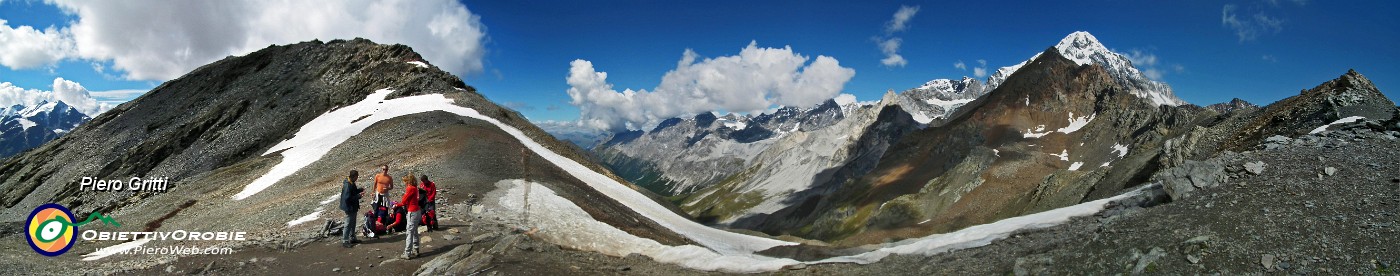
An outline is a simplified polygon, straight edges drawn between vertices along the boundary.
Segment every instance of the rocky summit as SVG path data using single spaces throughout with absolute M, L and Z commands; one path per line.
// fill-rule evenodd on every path
M 438 202 L 445 210 L 444 230 L 461 231 L 462 223 L 482 214 L 465 207 L 506 180 L 519 179 L 541 184 L 535 192 L 580 202 L 578 211 L 640 236 L 669 244 L 692 243 L 582 181 L 616 181 L 576 147 L 554 139 L 513 111 L 493 104 L 457 78 L 432 66 L 408 46 L 379 44 L 362 39 L 280 45 L 208 64 L 103 114 L 45 145 L 3 160 L 0 167 L 5 244 L 24 245 L 23 220 L 39 203 L 53 202 L 67 207 L 77 216 L 104 214 L 116 222 L 84 225 L 82 230 L 140 232 L 245 232 L 245 240 L 197 242 L 152 239 L 146 247 L 193 244 L 234 249 L 248 256 L 237 264 L 220 254 L 218 263 L 153 255 L 104 255 L 98 249 L 130 244 L 139 240 L 84 240 L 74 245 L 71 253 L 52 258 L 35 254 L 26 246 L 4 246 L 0 270 L 21 274 L 45 274 L 73 268 L 70 263 L 102 259 L 76 269 L 85 273 L 151 273 L 162 270 L 218 274 L 270 265 L 296 265 L 292 271 L 304 271 L 311 260 L 329 253 L 283 254 L 284 250 L 325 250 L 311 244 L 327 239 L 324 226 L 340 222 L 335 231 L 358 231 L 359 226 L 344 227 L 344 215 L 334 203 L 348 170 L 360 170 L 362 188 L 380 165 L 389 165 L 391 176 L 430 176 L 441 192 Z M 82 184 L 85 178 L 136 185 L 134 178 L 165 181 L 159 189 L 103 188 Z M 450 247 L 464 243 L 481 229 L 459 232 L 457 238 L 424 236 L 428 246 Z M 408 273 L 424 262 L 417 260 L 382 266 L 410 266 L 392 273 Z M 299 166 L 262 186 L 256 185 L 290 164 Z M 487 232 L 503 235 L 516 229 L 501 227 Z M 369 250 L 389 250 L 394 243 L 379 239 L 381 248 Z M 295 143 L 315 136 L 313 144 Z M 592 172 L 581 178 L 571 173 Z M 519 213 L 499 214 L 516 218 Z M 410 110 L 435 105 L 432 109 Z

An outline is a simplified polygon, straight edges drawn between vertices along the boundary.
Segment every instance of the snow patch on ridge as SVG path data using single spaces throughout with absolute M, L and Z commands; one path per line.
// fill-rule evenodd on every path
M 23 130 L 28 131 L 26 130 L 32 127 L 37 126 L 37 123 L 36 123 L 25 118 L 18 118 L 17 120 L 21 126 Z
M 420 68 L 429 68 L 429 66 L 425 63 L 421 61 L 409 61 L 408 64 L 411 64 L 416 66 Z
M 1070 171 L 1077 171 L 1083 164 L 1083 162 L 1073 162 L 1068 169 Z
M 1050 154 L 1050 155 L 1059 157 L 1060 160 L 1065 161 L 1069 161 L 1068 157 L 1069 157 L 1067 150 L 1061 150 L 1063 151 L 1059 154 Z
M 1126 146 L 1119 144 L 1115 143 L 1112 147 L 1112 151 L 1110 152 L 1117 152 L 1119 157 L 1121 158 L 1126 156 L 1128 152 L 1128 148 Z
M 727 121 L 723 123 L 724 126 L 732 129 L 738 131 L 738 130 L 742 130 L 747 128 L 747 123 L 746 123 L 742 121 L 734 120 L 736 121 Z
M 1039 125 L 1034 129 L 1029 129 L 1023 134 L 1023 138 L 1039 138 L 1049 134 L 1052 131 L 1045 131 L 1046 125 Z
M 956 108 L 966 104 L 974 100 L 975 99 L 967 99 L 943 100 L 935 98 L 931 98 L 924 101 L 928 104 L 938 106 L 946 110 L 952 110 Z
M 297 225 L 317 219 L 324 210 L 321 208 L 317 208 L 315 211 L 307 215 L 298 218 L 291 221 L 288 221 L 286 227 L 291 227 Z
M 910 112 L 911 114 L 912 119 L 921 124 L 928 124 L 934 120 L 923 112 L 916 111 L 914 112 Z
M 1328 124 L 1319 127 L 1314 129 L 1308 133 L 1310 135 L 1320 133 L 1326 131 L 1330 126 L 1338 124 L 1348 123 L 1355 122 L 1360 120 L 1365 119 L 1365 117 L 1359 116 L 1351 116 L 1349 117 L 1343 118 Z
M 1055 131 L 1067 134 L 1072 133 L 1083 128 L 1085 126 L 1096 117 L 1096 113 L 1090 115 L 1086 117 L 1074 117 L 1073 112 L 1069 112 L 1069 125 L 1065 127 L 1061 128 Z

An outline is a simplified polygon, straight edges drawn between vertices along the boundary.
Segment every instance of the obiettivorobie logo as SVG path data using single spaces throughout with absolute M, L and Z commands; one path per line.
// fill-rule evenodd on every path
M 28 243 L 37 253 L 50 257 L 62 255 L 72 248 L 76 242 L 75 235 L 79 227 L 98 219 L 105 223 L 116 226 L 121 225 L 109 217 L 96 212 L 92 213 L 87 219 L 81 222 L 73 222 L 74 215 L 64 206 L 54 203 L 48 203 L 39 206 L 31 212 L 28 218 L 27 226 L 25 231 Z

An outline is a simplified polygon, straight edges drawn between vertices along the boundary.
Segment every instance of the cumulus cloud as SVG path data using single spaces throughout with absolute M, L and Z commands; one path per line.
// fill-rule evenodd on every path
M 907 23 L 919 11 L 919 6 L 901 6 L 886 24 L 883 35 L 872 38 L 876 43 L 878 47 L 885 56 L 880 62 L 883 66 L 890 67 L 904 67 L 908 62 L 898 51 L 903 42 L 901 38 L 893 36 L 895 33 L 905 31 L 908 27 Z
M 115 104 L 99 101 L 92 96 L 88 90 L 79 83 L 57 77 L 53 82 L 51 91 L 46 91 L 35 89 L 27 89 L 16 86 L 8 82 L 0 83 L 0 106 L 9 107 L 14 105 L 33 106 L 46 102 L 62 101 L 66 104 L 91 117 L 95 117 L 99 114 L 112 108 Z
M 961 70 L 966 71 L 967 69 L 966 65 L 963 61 L 959 60 L 957 62 L 953 64 L 954 67 Z
M 52 65 L 73 53 L 71 38 L 62 30 L 57 29 L 51 26 L 43 30 L 39 30 L 29 26 L 10 27 L 7 20 L 0 19 L 0 65 L 13 69 L 29 69 Z
M 459 75 L 481 72 L 487 30 L 478 17 L 459 2 L 447 0 L 403 1 L 390 0 L 300 1 L 256 0 L 252 1 L 183 1 L 171 2 L 151 0 L 110 1 L 47 0 L 77 19 L 66 29 L 76 58 L 110 62 L 108 69 L 122 72 L 125 78 L 133 80 L 166 80 L 175 78 L 197 67 L 230 55 L 241 55 L 275 44 L 287 44 L 310 40 L 364 37 L 380 43 L 399 43 L 411 46 L 433 64 Z
M 980 64 L 979 66 L 974 68 L 974 76 L 978 77 L 979 78 L 986 77 L 988 73 L 987 72 L 987 61 L 982 59 L 980 59 L 976 61 Z
M 1233 30 L 1241 43 L 1248 41 L 1256 40 L 1261 34 L 1277 33 L 1282 30 L 1283 20 L 1266 14 L 1262 11 L 1249 15 L 1242 16 L 1238 10 L 1238 6 L 1229 4 L 1223 6 L 1222 10 L 1221 25 Z
M 659 85 L 650 91 L 625 89 L 619 93 L 607 79 L 607 73 L 596 71 L 592 62 L 580 59 L 572 62 L 566 81 L 570 87 L 567 91 L 573 101 L 569 103 L 580 108 L 580 120 L 583 125 L 598 129 L 614 131 L 649 127 L 666 118 L 712 111 L 745 112 L 758 113 L 774 105 L 799 106 L 811 106 L 836 96 L 856 73 L 853 69 L 840 66 L 836 59 L 819 55 L 815 59 L 793 52 L 790 46 L 782 48 L 761 48 L 752 42 L 736 55 L 701 59 L 694 51 L 687 49 L 677 63 L 677 67 L 664 75 Z

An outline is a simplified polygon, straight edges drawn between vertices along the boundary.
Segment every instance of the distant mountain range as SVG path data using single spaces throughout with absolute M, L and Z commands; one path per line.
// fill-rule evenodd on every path
M 1075 32 L 1024 62 L 1001 68 L 982 82 L 974 78 L 938 79 L 899 93 L 886 93 L 879 102 L 865 103 L 835 99 L 814 107 L 784 107 L 773 113 L 722 116 L 710 113 L 666 120 L 653 129 L 613 133 L 591 151 L 619 176 L 667 197 L 701 222 L 857 245 L 942 232 L 1106 197 L 1143 182 L 1160 168 L 1180 165 L 1183 150 L 1203 156 L 1222 150 L 1241 150 L 1263 139 L 1259 130 L 1272 134 L 1288 134 L 1304 126 L 1318 126 L 1353 113 L 1384 121 L 1394 105 L 1377 92 L 1352 94 L 1356 100 L 1341 104 L 1367 108 L 1331 107 L 1341 112 L 1291 115 L 1312 118 L 1297 126 L 1238 127 L 1245 123 L 1221 123 L 1291 112 L 1281 107 L 1263 108 L 1238 100 L 1204 108 L 1181 101 L 1167 84 L 1147 78 L 1124 54 L 1115 53 L 1088 32 Z M 1199 127 L 1214 130 L 1211 144 L 1181 137 Z M 1233 143 L 1216 137 L 1229 133 L 1246 136 Z M 1352 71 L 1342 79 L 1365 79 Z M 1375 91 L 1374 86 L 1357 85 L 1361 91 Z
M 73 130 L 83 123 L 92 118 L 61 101 L 44 102 L 31 106 L 16 105 L 5 108 L 0 108 L 0 158 L 8 157 L 41 145 L 49 141 L 57 138 Z

